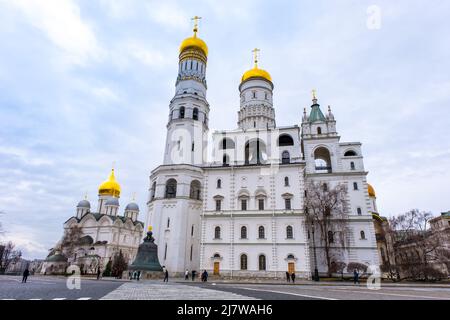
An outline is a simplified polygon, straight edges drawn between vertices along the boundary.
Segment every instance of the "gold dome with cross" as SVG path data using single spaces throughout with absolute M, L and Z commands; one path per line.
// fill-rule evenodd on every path
M 258 68 L 258 54 L 261 50 L 256 48 L 251 52 L 253 52 L 254 60 L 254 65 L 253 69 L 246 71 L 242 77 L 241 83 L 242 82 L 244 82 L 250 79 L 255 78 L 262 78 L 270 82 L 272 82 L 272 78 L 270 74 L 266 71 L 262 69 Z

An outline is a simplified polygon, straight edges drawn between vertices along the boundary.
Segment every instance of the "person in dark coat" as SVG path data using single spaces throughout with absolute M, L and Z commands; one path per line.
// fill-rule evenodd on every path
M 166 269 L 164 273 L 164 282 L 168 282 L 169 276 L 168 270 Z
M 208 274 L 206 270 L 205 269 L 202 275 L 202 280 L 203 282 L 207 282 Z
M 137 281 L 139 281 L 141 276 L 141 271 L 138 271 L 137 274 Z
M 286 278 L 287 282 L 290 282 L 290 275 L 288 271 L 286 271 Z
M 23 273 L 23 276 L 22 283 L 26 283 L 27 281 L 27 279 L 30 273 L 28 269 L 29 268 L 26 268 Z
M 295 283 L 295 280 L 296 276 L 294 272 L 291 274 L 291 276 L 292 282 Z
M 358 284 L 356 283 L 360 284 L 359 278 L 359 274 L 357 270 L 355 268 L 354 273 L 354 284 Z

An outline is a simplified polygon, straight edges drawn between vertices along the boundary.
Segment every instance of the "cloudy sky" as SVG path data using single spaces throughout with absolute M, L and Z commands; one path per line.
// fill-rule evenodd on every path
M 239 99 L 237 87 L 243 72 L 251 66 L 251 51 L 255 46 L 261 49 L 260 65 L 271 73 L 275 86 L 274 99 L 278 125 L 300 124 L 303 108 L 310 106 L 311 89 L 316 88 L 321 106 L 332 105 L 342 141 L 362 141 L 368 178 L 377 191 L 380 212 L 385 215 L 397 214 L 413 208 L 432 211 L 435 215 L 450 208 L 450 40 L 450 0 L 424 0 L 256 1 L 248 0 L 230 1 L 62 0 L 0 0 L 0 212 L 0 219 L 6 232 L 3 239 L 14 240 L 27 258 L 43 258 L 61 235 L 63 222 L 75 213 L 75 205 L 87 192 L 90 200 L 95 204 L 98 185 L 107 178 L 113 161 L 122 187 L 121 201 L 123 205 L 135 194 L 144 216 L 150 170 L 162 162 L 162 158 L 169 101 L 173 97 L 178 65 L 178 48 L 183 39 L 191 35 L 192 26 L 190 18 L 195 15 L 202 16 L 200 35 L 208 44 L 210 51 L 207 75 L 209 87 L 208 98 L 211 105 L 211 129 L 230 129 L 236 127 Z

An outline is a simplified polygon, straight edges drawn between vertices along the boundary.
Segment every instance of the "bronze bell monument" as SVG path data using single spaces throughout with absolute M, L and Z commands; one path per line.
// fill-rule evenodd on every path
M 136 257 L 134 261 L 128 269 L 131 271 L 140 271 L 141 277 L 144 279 L 159 278 L 163 276 L 163 269 L 159 263 L 157 246 L 154 242 L 155 240 L 153 237 L 152 229 L 150 226 L 146 236 L 143 240 L 143 243 L 139 245 L 138 251 Z

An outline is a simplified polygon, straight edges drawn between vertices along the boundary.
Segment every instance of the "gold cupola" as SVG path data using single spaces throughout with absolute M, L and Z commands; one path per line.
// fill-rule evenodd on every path
M 266 71 L 262 69 L 258 68 L 258 54 L 260 50 L 259 49 L 255 49 L 253 50 L 254 58 L 254 65 L 253 69 L 249 70 L 242 75 L 241 83 L 253 78 L 262 78 L 270 82 L 272 82 L 272 78 L 270 74 Z
M 205 42 L 201 39 L 197 37 L 198 27 L 198 22 L 201 18 L 202 17 L 195 16 L 195 17 L 191 19 L 195 21 L 194 30 L 193 28 L 194 35 L 191 37 L 187 38 L 181 43 L 180 50 L 180 54 L 182 54 L 185 50 L 190 49 L 190 48 L 199 50 L 203 52 L 206 57 L 208 56 L 208 48 Z
M 368 184 L 368 191 L 369 197 L 373 197 L 376 198 L 376 194 L 374 189 L 372 185 Z
M 112 169 L 108 179 L 101 184 L 99 188 L 99 195 L 102 196 L 110 196 L 118 198 L 120 197 L 121 189 L 121 188 L 118 182 L 116 181 L 114 173 L 114 169 Z

